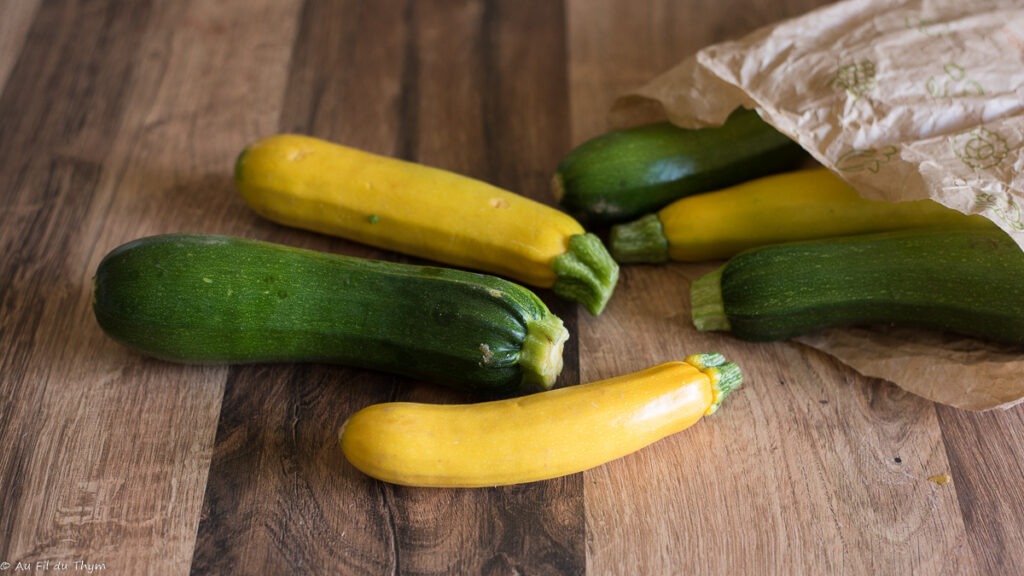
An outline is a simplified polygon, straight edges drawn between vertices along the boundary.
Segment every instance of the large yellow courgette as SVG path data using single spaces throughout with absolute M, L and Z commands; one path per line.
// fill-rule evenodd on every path
M 236 186 L 248 204 L 260 215 L 282 224 L 346 238 L 375 246 L 452 265 L 501 275 L 535 287 L 550 288 L 560 296 L 583 303 L 590 312 L 599 315 L 613 291 L 618 277 L 618 267 L 596 235 L 588 234 L 576 220 L 557 209 L 475 179 L 425 165 L 382 156 L 306 136 L 284 134 L 267 137 L 248 146 L 238 157 L 235 174 Z
M 395 402 L 372 405 L 353 414 L 339 432 L 341 447 L 350 463 L 371 477 L 397 484 L 430 487 L 477 487 L 514 484 L 554 478 L 583 471 L 626 455 L 689 427 L 717 409 L 728 392 L 741 384 L 741 369 L 718 354 L 697 354 L 681 362 L 667 362 L 642 371 L 587 384 L 556 389 L 512 399 L 462 405 Z
M 612 229 L 610 244 L 613 255 L 619 262 L 648 263 L 671 261 L 704 261 L 728 258 L 746 249 L 769 244 L 921 227 L 976 227 L 994 229 L 995 225 L 980 215 L 969 216 L 930 200 L 891 202 L 868 200 L 838 176 L 823 167 L 764 177 L 712 192 L 690 196 L 672 203 L 656 213 Z

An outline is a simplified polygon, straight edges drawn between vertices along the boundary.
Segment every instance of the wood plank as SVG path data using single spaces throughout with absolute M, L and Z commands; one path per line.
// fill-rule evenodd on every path
M 704 47 L 717 42 L 740 37 L 757 29 L 786 18 L 798 16 L 817 6 L 831 3 L 827 0 L 804 0 L 782 3 L 769 0 L 738 0 L 717 3 L 712 9 L 702 2 L 652 0 L 625 2 L 617 0 L 568 0 L 567 4 L 570 65 L 569 69 L 573 144 L 579 143 L 608 129 L 607 114 L 616 97 L 642 85 Z
M 368 479 L 342 460 L 335 433 L 347 415 L 370 403 L 398 399 L 440 402 L 472 401 L 473 397 L 402 378 L 338 367 L 282 367 L 233 370 L 227 388 L 193 567 L 197 573 L 245 572 L 414 573 L 581 573 L 584 561 L 582 494 L 579 477 L 493 490 L 420 490 L 387 485 Z M 465 1 L 436 4 L 337 2 L 306 3 L 301 17 L 279 129 L 302 132 L 380 153 L 417 161 L 491 181 L 542 200 L 549 200 L 547 165 L 563 146 L 566 135 L 563 18 L 558 4 Z M 257 222 L 252 229 L 264 237 L 356 255 L 408 261 L 413 259 L 347 242 Z M 579 381 L 576 342 L 567 347 L 563 384 Z M 576 309 L 544 291 L 542 295 L 572 329 Z
M 233 160 L 246 143 L 272 130 L 280 103 L 280 88 L 285 79 L 298 6 L 296 2 L 211 3 L 198 1 L 166 4 L 154 14 L 141 57 L 131 108 L 107 166 L 111 195 L 107 209 L 110 214 L 94 257 L 117 245 L 145 235 L 173 232 L 191 232 L 247 235 L 252 217 L 232 185 Z M 147 370 L 131 384 L 149 389 L 154 396 L 144 407 L 148 418 L 144 432 L 153 436 L 153 446 L 139 449 L 157 459 L 138 495 L 124 495 L 117 503 L 145 508 L 148 501 L 176 503 L 173 516 L 150 509 L 150 522 L 161 529 L 147 534 L 154 542 L 127 542 L 116 548 L 133 556 L 110 562 L 156 573 L 188 573 L 192 564 L 200 515 L 228 368 L 167 365 L 142 361 L 161 368 Z M 138 363 L 135 356 L 124 362 Z
M 573 146 L 608 129 L 606 116 L 616 96 L 645 83 L 686 56 L 704 46 L 699 36 L 705 28 L 701 25 L 686 26 L 677 24 L 683 19 L 678 13 L 687 11 L 704 12 L 703 17 L 714 17 L 719 11 L 704 10 L 694 3 L 655 2 L 627 3 L 614 0 L 596 0 L 590 1 L 570 0 L 566 2 L 569 46 L 569 86 L 572 141 Z
M 380 489 L 367 479 L 337 473 L 345 466 L 335 436 L 350 406 L 372 390 L 386 390 L 379 375 L 340 370 L 333 367 L 284 365 L 233 369 L 226 390 L 192 568 L 195 574 L 252 573 L 389 573 L 394 558 L 393 523 L 375 496 Z
M 966 541 L 976 559 L 979 574 L 1024 573 L 1024 530 L 1019 519 L 1024 515 L 1024 486 L 1016 480 L 1024 476 L 1024 447 L 1021 443 L 1021 431 L 1024 427 L 1024 407 L 1019 406 L 1009 410 L 973 413 L 940 406 L 938 412 L 950 468 L 936 472 L 949 475 L 960 503 L 968 533 Z
M 405 115 L 416 119 L 414 159 L 489 181 L 542 201 L 550 201 L 545 163 L 556 157 L 569 126 L 559 111 L 564 109 L 564 19 L 559 4 L 541 1 L 459 2 L 414 11 L 416 48 L 415 102 L 406 101 L 417 110 Z M 584 563 L 582 493 L 579 476 L 494 490 L 448 491 L 397 490 L 393 504 L 400 529 L 399 548 L 408 558 L 401 569 L 412 573 L 561 574 L 581 573 Z M 537 291 L 574 332 L 578 308 L 555 299 L 548 291 Z M 559 385 L 576 384 L 577 346 L 565 349 L 567 365 Z
M 41 0 L 22 0 L 24 1 L 0 3 L 0 94 L 2 94 L 8 77 L 19 55 L 26 36 L 38 9 Z
M 89 381 L 76 380 L 75 366 L 88 355 L 81 337 L 89 333 L 87 277 L 74 257 L 76 246 L 96 241 L 78 229 L 96 196 L 101 170 L 98 161 L 109 149 L 130 84 L 126 71 L 141 39 L 148 7 L 144 2 L 115 14 L 101 10 L 80 12 L 74 2 L 41 6 L 31 23 L 9 79 L 19 90 L 5 90 L 0 105 L 0 122 L 4 136 L 0 143 L 0 172 L 5 208 L 0 213 L 0 245 L 6 258 L 0 272 L 0 298 L 4 312 L 0 334 L 0 394 L 3 400 L 0 439 L 9 449 L 0 454 L 0 482 L 5 488 L 0 513 L 0 557 L 34 562 L 37 557 L 66 549 L 80 529 L 92 533 L 106 512 L 91 505 L 100 484 L 78 474 L 90 460 L 80 456 L 89 453 L 69 431 L 88 414 L 79 401 L 90 392 Z M 90 134 L 100 136 L 93 149 L 85 150 L 66 145 Z M 87 116 L 79 106 L 94 106 Z M 69 515 L 67 505 L 78 503 Z
M 233 157 L 252 133 L 248 111 L 268 96 L 248 91 L 254 78 L 282 63 L 271 36 L 254 24 L 265 21 L 288 22 L 288 6 L 273 1 L 262 8 L 247 2 L 246 10 L 203 2 L 162 4 L 152 11 L 148 3 L 59 2 L 42 5 L 9 82 L 20 89 L 4 92 L 1 174 L 15 177 L 13 209 L 4 211 L 2 247 L 16 257 L 4 263 L 4 309 L 17 312 L 5 318 L 3 384 L 5 413 L 0 430 L 5 445 L 19 447 L 3 454 L 0 476 L 4 486 L 2 557 L 10 562 L 84 561 L 118 573 L 185 574 L 189 569 L 226 369 L 176 366 L 144 359 L 114 344 L 98 330 L 90 310 L 90 276 L 104 252 L 142 234 L 189 229 L 227 230 L 237 217 L 226 207 L 240 203 L 229 184 Z M 236 49 L 269 58 L 237 61 Z M 290 42 L 291 31 L 277 28 Z
M 193 562 L 193 573 L 318 571 L 328 567 L 341 573 L 390 573 L 397 563 L 394 520 L 382 502 L 382 488 L 356 474 L 338 475 L 344 468 L 335 433 L 346 415 L 365 403 L 389 399 L 398 385 L 390 377 L 337 367 L 307 367 L 288 365 L 258 369 L 233 369 L 227 385 Z M 338 2 L 305 3 L 299 15 L 281 109 L 270 113 L 282 131 L 308 133 L 382 153 L 390 151 L 401 84 L 383 70 L 402 69 L 406 25 L 399 5 L 381 3 L 375 11 L 364 3 Z M 364 256 L 384 256 L 381 252 L 354 244 L 279 226 L 250 215 L 250 230 L 258 237 L 287 244 Z M 327 459 L 310 459 L 313 454 L 327 455 Z M 278 131 L 273 125 L 266 134 Z

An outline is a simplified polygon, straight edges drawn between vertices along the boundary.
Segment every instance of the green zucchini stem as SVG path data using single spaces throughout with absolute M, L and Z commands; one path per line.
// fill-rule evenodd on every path
M 561 319 L 553 314 L 545 314 L 539 318 L 527 321 L 527 333 L 520 353 L 519 364 L 523 375 L 521 387 L 523 391 L 531 391 L 537 389 L 546 390 L 552 388 L 563 367 L 563 348 L 570 336 Z
M 664 232 L 662 223 L 657 214 L 649 214 L 638 219 L 628 223 L 612 226 L 609 243 L 611 252 L 615 260 L 621 263 L 663 263 L 669 260 L 669 244 Z
M 726 397 L 734 390 L 742 385 L 743 378 L 741 369 L 737 364 L 727 361 L 723 355 L 717 353 L 693 354 L 684 360 L 704 373 L 711 379 L 713 394 L 713 400 L 705 414 L 711 414 L 717 411 Z
M 690 288 L 691 314 L 693 325 L 700 331 L 729 331 L 731 326 L 724 309 L 724 304 L 721 292 L 721 278 L 725 265 L 699 278 L 692 283 Z
M 570 237 L 568 250 L 552 260 L 552 267 L 557 277 L 552 290 L 561 297 L 580 302 L 595 317 L 601 313 L 613 293 L 618 280 L 619 268 L 599 238 L 591 232 Z

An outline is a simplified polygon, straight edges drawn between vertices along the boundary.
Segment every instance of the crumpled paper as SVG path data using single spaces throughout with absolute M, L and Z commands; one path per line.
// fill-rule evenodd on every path
M 721 124 L 736 107 L 755 108 L 766 121 L 804 147 L 817 161 L 843 177 L 866 198 L 894 201 L 930 198 L 967 214 L 984 214 L 1024 246 L 1024 36 L 1024 5 L 1018 0 L 846 0 L 761 29 L 741 39 L 707 47 L 639 89 L 616 100 L 610 114 L 611 125 L 621 127 L 666 119 L 687 129 Z M 868 376 L 886 379 L 918 395 L 948 405 L 975 410 L 1010 407 L 1024 400 L 1024 351 L 915 331 L 842 329 L 797 339 L 833 356 Z

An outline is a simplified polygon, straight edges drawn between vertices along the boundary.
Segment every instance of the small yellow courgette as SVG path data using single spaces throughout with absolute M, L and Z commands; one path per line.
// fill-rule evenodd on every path
M 728 258 L 746 249 L 770 244 L 923 227 L 967 227 L 996 228 L 992 222 L 979 215 L 967 215 L 931 200 L 892 202 L 868 200 L 838 176 L 823 167 L 764 177 L 712 192 L 690 196 L 674 202 L 658 212 L 612 228 L 610 246 L 614 257 L 621 263 L 656 263 L 668 261 L 694 262 Z
M 349 462 L 368 476 L 395 484 L 426 487 L 479 487 L 516 484 L 554 478 L 590 469 L 631 453 L 690 426 L 717 409 L 726 395 L 743 381 L 739 367 L 717 354 L 697 354 L 680 361 L 663 363 L 638 372 L 578 386 L 565 387 L 516 398 L 473 404 L 451 405 L 396 402 L 371 405 L 353 414 L 339 432 L 341 448 Z
M 308 136 L 279 134 L 252 143 L 238 157 L 235 169 L 236 187 L 254 212 L 281 224 L 341 237 L 382 248 L 465 268 L 501 275 L 535 287 L 550 288 L 561 297 L 581 302 L 592 314 L 600 314 L 618 280 L 618 267 L 598 237 L 588 232 L 568 214 L 529 198 L 453 172 L 374 154 Z

